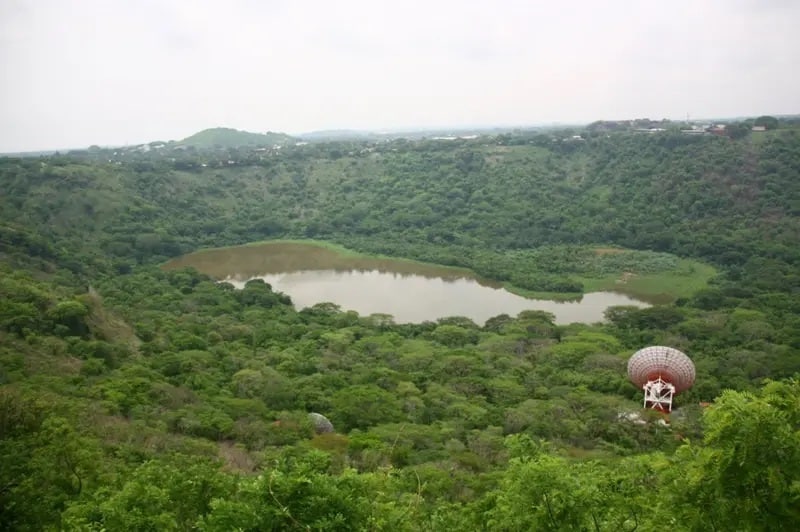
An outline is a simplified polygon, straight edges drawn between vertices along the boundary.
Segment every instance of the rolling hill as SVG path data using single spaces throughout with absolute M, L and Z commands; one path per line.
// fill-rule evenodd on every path
M 180 141 L 179 144 L 181 145 L 204 149 L 215 148 L 225 148 L 271 146 L 294 142 L 294 138 L 283 133 L 269 132 L 262 134 L 221 127 L 205 129 Z

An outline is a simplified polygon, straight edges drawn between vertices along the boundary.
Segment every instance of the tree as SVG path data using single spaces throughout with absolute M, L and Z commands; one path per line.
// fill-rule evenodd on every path
M 754 120 L 753 125 L 756 126 L 762 126 L 769 130 L 776 129 L 779 127 L 779 123 L 778 119 L 772 116 L 764 115 L 765 116 L 760 116 Z
M 51 319 L 58 325 L 65 327 L 65 334 L 76 336 L 82 336 L 88 333 L 88 327 L 84 321 L 89 312 L 88 306 L 78 301 L 72 300 L 59 302 L 54 308 L 49 311 L 47 315 Z
M 708 530 L 709 524 L 716 529 L 742 529 L 760 531 L 796 530 L 800 524 L 800 406 L 796 398 L 800 395 L 800 380 L 770 382 L 757 394 L 727 390 L 704 414 L 705 435 L 703 448 L 687 443 L 676 457 L 688 464 L 679 474 L 683 489 L 677 492 L 678 504 L 693 508 L 684 516 L 695 530 Z
M 736 123 L 730 123 L 725 126 L 724 134 L 732 139 L 736 140 L 741 139 L 745 137 L 750 134 L 751 128 L 745 123 L 738 122 Z
M 37 427 L 35 418 L 38 413 L 20 420 L 26 427 L 16 427 L 11 433 L 12 438 L 1 438 L 0 481 L 0 516 L 3 525 L 16 530 L 42 530 L 58 524 L 63 511 L 68 505 L 96 489 L 100 470 L 104 465 L 101 459 L 102 455 L 96 441 L 81 435 L 67 419 L 55 416 L 46 417 Z M 3 393 L 0 398 L 3 407 L 14 406 Z M 39 410 L 34 403 L 33 408 Z
M 378 494 L 369 477 L 347 470 L 340 475 L 329 475 L 330 458 L 326 453 L 316 450 L 301 450 L 293 454 L 286 453 L 276 461 L 276 465 L 257 477 L 242 479 L 233 495 L 223 494 L 210 503 L 211 513 L 202 519 L 200 529 L 217 531 L 230 530 L 338 530 L 342 531 L 366 529 Z
M 444 345 L 451 347 L 459 347 L 471 343 L 477 343 L 478 339 L 478 334 L 476 330 L 466 328 L 456 325 L 443 324 L 438 326 L 431 334 L 434 340 Z
M 130 474 L 126 475 L 120 486 L 109 494 L 97 493 L 97 497 L 75 504 L 65 512 L 65 523 L 68 529 L 145 530 L 158 530 L 173 531 L 194 529 L 198 521 L 211 511 L 212 499 L 226 496 L 235 491 L 234 479 L 222 473 L 212 464 L 202 461 L 190 462 L 173 457 L 169 462 L 148 461 L 135 468 Z
M 334 393 L 331 398 L 332 411 L 329 416 L 337 428 L 341 427 L 345 431 L 355 428 L 366 428 L 370 426 L 400 420 L 404 418 L 402 405 L 395 395 L 384 390 L 374 385 L 357 385 L 344 388 Z

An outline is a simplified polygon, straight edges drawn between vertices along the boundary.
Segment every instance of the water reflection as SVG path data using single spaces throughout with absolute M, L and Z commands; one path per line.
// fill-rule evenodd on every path
M 391 314 L 397 323 L 430 321 L 449 316 L 465 316 L 480 324 L 499 314 L 515 315 L 524 310 L 541 310 L 553 313 L 560 324 L 579 322 L 589 323 L 602 321 L 605 308 L 615 305 L 630 305 L 644 307 L 649 305 L 625 295 L 611 292 L 586 293 L 580 301 L 563 302 L 529 299 L 510 293 L 499 284 L 476 278 L 465 271 L 398 260 L 344 256 L 326 248 L 305 244 L 276 243 L 204 251 L 187 255 L 169 262 L 163 267 L 171 269 L 189 266 L 240 288 L 250 279 L 261 278 L 276 290 L 289 294 L 298 310 L 322 302 L 332 302 L 347 310 L 354 310 L 363 316 L 375 313 Z
M 588 322 L 603 321 L 603 312 L 610 305 L 647 305 L 621 294 L 606 292 L 597 292 L 584 295 L 580 301 L 564 302 L 529 299 L 511 293 L 504 289 L 484 286 L 472 279 L 462 278 L 447 279 L 417 275 L 375 271 L 358 271 L 313 270 L 255 276 L 268 283 L 276 290 L 290 295 L 297 308 L 305 308 L 321 302 L 334 302 L 346 310 L 354 310 L 363 316 L 375 313 L 391 314 L 398 323 L 430 321 L 449 316 L 465 316 L 480 324 L 492 317 L 505 313 L 513 316 L 525 310 L 543 310 L 555 314 L 557 323 Z M 247 282 L 239 275 L 224 279 L 240 289 Z

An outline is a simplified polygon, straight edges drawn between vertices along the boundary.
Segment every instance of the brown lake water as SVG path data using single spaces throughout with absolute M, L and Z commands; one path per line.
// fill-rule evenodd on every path
M 259 278 L 272 285 L 273 289 L 288 294 L 298 310 L 324 301 L 335 303 L 345 310 L 353 310 L 362 315 L 377 313 L 392 315 L 397 323 L 431 321 L 450 316 L 465 316 L 480 324 L 499 314 L 515 315 L 525 310 L 541 310 L 553 313 L 558 324 L 578 322 L 589 323 L 602 321 L 606 307 L 618 305 L 650 306 L 644 302 L 616 292 L 596 292 L 585 294 L 580 301 L 563 302 L 525 298 L 507 291 L 498 283 L 478 278 L 469 271 L 393 259 L 351 256 L 317 245 L 293 243 L 266 243 L 253 245 L 199 251 L 171 260 L 162 267 L 166 269 L 190 267 L 240 288 L 249 280 Z

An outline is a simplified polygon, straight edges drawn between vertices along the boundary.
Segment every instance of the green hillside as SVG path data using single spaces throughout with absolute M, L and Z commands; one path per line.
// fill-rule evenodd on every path
M 190 146 L 200 149 L 223 148 L 252 147 L 268 147 L 290 143 L 295 141 L 294 137 L 281 133 L 268 132 L 264 134 L 244 131 L 228 128 L 219 127 L 203 130 L 179 141 L 179 145 Z
M 800 404 L 800 131 L 782 126 L 766 135 L 736 139 L 671 132 L 521 132 L 470 139 L 327 142 L 264 151 L 239 141 L 226 145 L 207 132 L 198 134 L 207 149 L 99 150 L 33 158 L 0 158 L 0 530 L 661 530 L 795 530 L 800 528 Z M 256 280 L 239 290 L 191 270 L 162 271 L 164 260 L 197 249 L 276 239 L 315 239 L 357 251 L 462 267 L 522 290 L 576 297 L 626 276 L 633 290 L 669 296 L 651 308 L 612 307 L 605 323 L 560 326 L 544 311 L 495 316 L 482 326 L 457 316 L 418 324 L 396 324 L 386 315 L 361 316 L 326 303 L 298 311 L 287 296 Z M 641 392 L 626 377 L 627 358 L 645 345 L 670 345 L 689 353 L 696 366 L 696 385 L 679 396 L 668 426 L 659 414 L 641 409 Z M 336 430 L 325 433 L 308 413 L 324 414 Z

